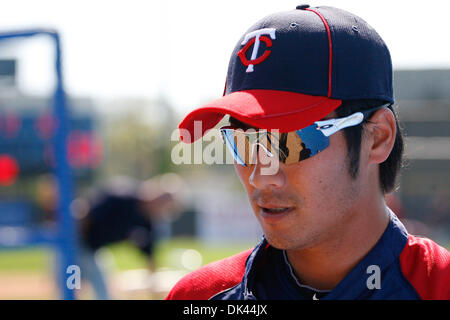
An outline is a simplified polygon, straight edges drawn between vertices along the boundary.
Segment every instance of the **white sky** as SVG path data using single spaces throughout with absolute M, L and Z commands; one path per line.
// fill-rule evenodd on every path
M 13 0 L 3 0 L 0 12 L 0 31 L 39 27 L 55 27 L 62 35 L 66 88 L 70 94 L 86 96 L 96 99 L 112 99 L 124 97 L 143 98 L 154 98 L 159 94 L 165 94 L 179 112 L 185 113 L 202 103 L 221 96 L 223 89 L 229 57 L 238 39 L 254 22 L 273 12 L 289 10 L 302 2 L 289 0 L 285 1 L 261 0 L 244 1 L 240 0 L 216 1 L 209 0 L 173 1 L 148 1 L 129 0 L 125 1 L 87 0 L 70 1 L 66 0 L 41 0 L 37 1 Z M 339 7 L 360 16 L 375 28 L 390 48 L 394 68 L 450 68 L 450 43 L 448 33 L 448 14 L 450 7 L 449 1 L 405 1 L 383 0 L 373 1 L 351 0 L 329 1 L 304 1 L 311 5 L 330 5 Z M 35 66 L 34 76 L 45 73 L 45 63 Z M 30 81 L 43 82 L 41 77 Z M 36 52 L 33 57 L 40 57 Z

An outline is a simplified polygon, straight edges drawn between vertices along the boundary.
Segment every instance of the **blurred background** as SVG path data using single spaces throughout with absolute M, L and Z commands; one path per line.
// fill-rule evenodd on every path
M 182 275 L 205 264 L 247 249 L 257 243 L 262 235 L 232 165 L 178 165 L 170 159 L 178 140 L 171 139 L 179 121 L 191 110 L 203 103 L 221 96 L 229 58 L 237 40 L 255 21 L 268 14 L 295 8 L 298 2 L 248 1 L 103 1 L 5 0 L 0 11 L 0 299 L 162 299 Z M 446 38 L 446 15 L 450 6 L 446 1 L 409 2 L 342 0 L 338 6 L 362 17 L 375 28 L 388 45 L 393 61 L 397 110 L 405 131 L 407 164 L 402 172 L 396 192 L 388 196 L 388 204 L 402 219 L 411 233 L 431 237 L 445 247 L 450 248 L 450 45 Z M 309 1 L 310 5 L 336 5 L 332 1 Z M 70 269 L 69 265 L 80 266 L 81 279 Z M 195 154 L 199 143 L 184 148 Z M 58 60 L 63 66 L 58 74 Z

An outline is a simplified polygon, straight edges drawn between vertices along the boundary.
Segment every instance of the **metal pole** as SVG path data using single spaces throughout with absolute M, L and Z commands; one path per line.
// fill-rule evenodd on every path
M 69 287 L 66 282 L 68 277 L 67 268 L 72 265 L 75 265 L 76 257 L 76 233 L 74 220 L 70 211 L 70 204 L 73 199 L 73 190 L 71 169 L 68 163 L 67 152 L 67 138 L 69 130 L 69 111 L 67 105 L 67 101 L 64 90 L 62 72 L 60 39 L 58 33 L 51 33 L 55 41 L 56 57 L 56 69 L 57 79 L 56 88 L 54 96 L 54 116 L 58 123 L 54 143 L 54 149 L 56 168 L 56 174 L 59 186 L 59 217 L 60 221 L 57 240 L 60 256 L 60 278 L 61 292 L 63 299 L 75 299 L 74 289 Z
M 53 245 L 56 245 L 59 260 L 58 267 L 58 276 L 62 299 L 75 299 L 74 289 L 67 286 L 67 280 L 71 274 L 67 274 L 69 266 L 74 266 L 76 261 L 77 241 L 76 225 L 70 211 L 70 204 L 73 198 L 73 185 L 71 168 L 68 163 L 67 154 L 67 138 L 69 130 L 69 112 L 63 84 L 60 39 L 58 33 L 52 30 L 37 29 L 4 33 L 0 33 L 0 40 L 7 39 L 32 37 L 38 35 L 47 35 L 54 39 L 56 60 L 55 61 L 55 70 L 57 77 L 57 81 L 53 99 L 53 116 L 57 121 L 57 128 L 56 133 L 53 138 L 53 147 L 55 158 L 55 173 L 57 177 L 59 196 L 56 238 L 47 240 Z

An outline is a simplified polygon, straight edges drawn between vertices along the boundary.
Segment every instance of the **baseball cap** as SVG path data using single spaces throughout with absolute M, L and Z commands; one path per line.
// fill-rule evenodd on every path
M 179 124 L 181 138 L 185 143 L 190 143 L 200 138 L 227 114 L 241 121 L 262 129 L 277 129 L 281 132 L 290 132 L 307 126 L 322 118 L 340 106 L 343 100 L 362 99 L 378 99 L 393 103 L 392 64 L 389 51 L 383 40 L 371 26 L 358 16 L 337 8 L 327 6 L 313 7 L 301 5 L 294 10 L 272 14 L 255 23 L 237 42 L 230 59 L 224 93 L 222 97 L 192 111 Z M 194 132 L 194 121 L 201 121 L 201 132 Z

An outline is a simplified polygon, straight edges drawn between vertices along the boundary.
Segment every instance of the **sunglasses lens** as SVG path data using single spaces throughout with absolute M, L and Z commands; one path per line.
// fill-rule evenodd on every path
M 249 165 L 251 157 L 250 152 L 250 137 L 247 135 L 242 131 L 234 131 L 233 134 L 233 142 L 238 153 L 243 162 L 247 165 Z
M 240 155 L 241 154 L 243 154 L 238 151 L 237 143 L 236 145 L 236 141 L 234 138 L 233 130 L 229 129 L 222 129 L 221 131 L 226 145 L 232 154 L 234 159 L 237 163 L 241 165 L 246 166 L 246 164 Z
M 283 163 L 290 164 L 296 163 L 302 160 L 309 158 L 309 154 L 308 154 L 304 143 L 297 133 L 298 132 L 290 132 L 281 134 L 280 147 L 281 151 L 280 154 L 284 154 L 284 158 L 280 159 Z
M 269 157 L 278 156 L 281 163 L 292 164 L 309 158 L 326 149 L 329 145 L 329 138 L 324 135 L 315 124 L 303 129 L 287 133 L 276 134 L 265 131 L 248 133 L 241 130 L 229 129 L 221 129 L 226 144 L 237 163 L 246 166 L 256 162 L 255 156 L 262 148 Z
M 241 130 L 237 129 L 221 129 L 222 134 L 225 142 L 228 148 L 232 154 L 236 162 L 241 165 L 245 166 L 256 163 L 256 156 L 261 148 L 271 157 L 273 156 L 271 152 L 270 139 L 267 138 L 267 134 L 255 131 L 245 132 Z
M 306 159 L 317 154 L 325 149 L 329 146 L 329 138 L 322 133 L 323 132 L 316 127 L 318 126 L 314 124 L 312 125 L 296 131 L 297 134 L 303 142 L 302 147 L 303 154 L 301 160 Z

